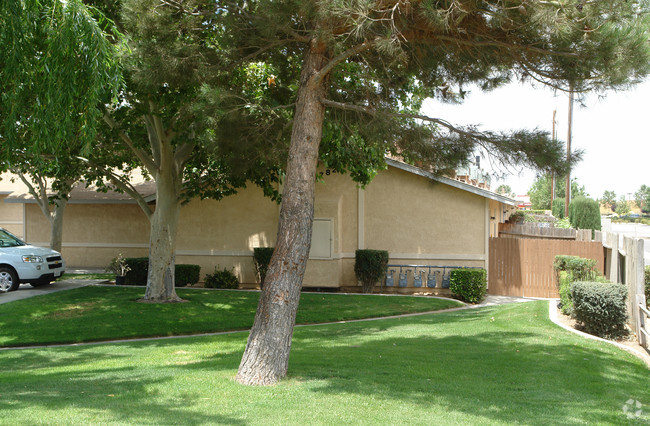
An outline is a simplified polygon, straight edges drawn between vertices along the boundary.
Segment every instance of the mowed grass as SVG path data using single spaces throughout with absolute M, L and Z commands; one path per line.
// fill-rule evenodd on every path
M 288 378 L 274 387 L 244 387 L 233 380 L 246 342 L 247 332 L 216 336 L 114 344 L 0 351 L 0 424 L 373 424 L 647 424 L 650 404 L 649 370 L 639 360 L 608 344 L 586 340 L 560 328 L 548 321 L 548 302 L 543 301 L 395 319 L 304 327 L 295 329 Z M 644 404 L 644 413 L 637 419 L 629 420 L 622 408 L 630 398 Z
M 17 346 L 62 343 L 74 343 L 139 337 L 168 336 L 248 329 L 252 326 L 260 292 L 205 290 L 197 289 L 178 289 L 177 294 L 188 302 L 171 304 L 150 304 L 137 302 L 144 294 L 144 288 L 101 286 L 90 286 L 34 297 L 0 305 L 0 346 Z M 454 300 L 419 297 L 368 295 L 350 295 L 319 293 L 303 293 L 296 319 L 298 324 L 318 323 L 385 316 L 398 314 L 432 311 L 463 305 Z

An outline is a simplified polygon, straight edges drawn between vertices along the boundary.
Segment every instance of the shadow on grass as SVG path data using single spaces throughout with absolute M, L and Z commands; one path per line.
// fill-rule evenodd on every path
M 298 328 L 295 333 L 288 380 L 277 386 L 296 389 L 301 411 L 326 410 L 324 414 L 355 410 L 355 401 L 378 399 L 381 409 L 397 411 L 401 407 L 432 418 L 410 418 L 422 423 L 467 422 L 495 422 L 549 424 L 582 423 L 619 423 L 626 420 L 621 408 L 628 398 L 650 403 L 650 394 L 647 385 L 648 369 L 615 351 L 571 335 L 540 318 L 548 305 L 542 303 L 527 307 L 501 307 L 381 321 Z M 270 390 L 238 386 L 233 380 L 246 340 L 247 332 L 224 336 L 82 347 L 7 352 L 11 359 L 0 359 L 0 390 L 0 411 L 12 418 L 12 413 L 38 407 L 43 410 L 77 410 L 109 413 L 102 421 L 121 422 L 141 421 L 155 423 L 232 423 L 243 422 L 237 410 L 245 409 L 247 403 L 265 404 Z M 268 402 L 280 407 L 292 402 L 275 394 Z M 203 395 L 209 395 L 214 401 L 203 405 L 196 400 Z M 346 405 L 327 406 L 345 394 Z M 48 366 L 48 358 L 52 367 L 34 372 L 39 363 Z

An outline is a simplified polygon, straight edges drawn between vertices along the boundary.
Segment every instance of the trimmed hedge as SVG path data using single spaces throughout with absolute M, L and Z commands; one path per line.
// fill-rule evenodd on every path
M 125 284 L 128 285 L 138 285 L 142 286 L 146 285 L 148 272 L 149 261 L 149 257 L 139 257 L 137 258 L 126 258 L 125 261 L 130 268 L 126 275 Z M 175 264 L 175 286 L 179 287 L 196 284 L 199 280 L 200 276 L 200 266 L 191 264 Z
M 450 274 L 450 289 L 455 296 L 464 301 L 473 304 L 480 303 L 485 297 L 487 289 L 486 271 L 483 269 L 462 269 L 453 269 Z
M 204 280 L 204 286 L 207 288 L 236 289 L 239 287 L 239 282 L 237 278 L 232 271 L 225 268 L 221 270 L 215 268 L 215 272 L 211 274 L 207 274 Z
M 626 307 L 627 289 L 625 285 L 620 284 L 589 282 L 580 281 L 572 283 L 571 290 L 571 296 L 573 303 L 574 317 L 586 332 L 602 337 L 617 337 L 627 334 L 626 323 L 628 317 Z
M 175 286 L 180 287 L 188 285 L 193 285 L 198 283 L 200 276 L 200 266 L 192 264 L 179 264 L 175 266 Z
M 274 247 L 258 247 L 253 249 L 253 259 L 257 275 L 260 282 L 260 288 L 262 288 L 274 249 Z
M 148 257 L 139 257 L 135 258 L 126 258 L 125 261 L 130 268 L 130 271 L 127 271 L 125 285 L 146 285 L 147 280 L 149 260 Z
M 388 251 L 382 250 L 375 250 L 365 249 L 363 250 L 356 250 L 355 255 L 355 262 L 354 269 L 357 279 L 362 282 L 363 292 L 366 293 L 372 293 L 375 285 L 381 278 L 386 273 L 389 256 Z

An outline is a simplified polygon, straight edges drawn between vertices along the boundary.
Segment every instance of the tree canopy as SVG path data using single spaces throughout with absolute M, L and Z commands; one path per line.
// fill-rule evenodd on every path
M 551 209 L 551 194 L 552 178 L 547 175 L 543 175 L 535 180 L 528 192 L 533 209 L 540 210 L 547 210 Z M 573 199 L 580 196 L 588 196 L 584 185 L 580 185 L 576 177 L 571 180 L 571 195 Z M 566 181 L 562 178 L 556 178 L 555 183 L 555 198 L 560 198 L 564 199 L 566 195 Z

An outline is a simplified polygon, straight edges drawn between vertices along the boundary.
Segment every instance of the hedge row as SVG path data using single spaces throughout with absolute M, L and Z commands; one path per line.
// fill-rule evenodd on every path
M 137 258 L 126 258 L 125 261 L 131 270 L 127 271 L 125 285 L 146 285 L 148 272 L 149 261 L 148 257 L 139 257 Z M 175 264 L 175 287 L 181 287 L 196 284 L 200 278 L 200 266 L 192 264 Z

